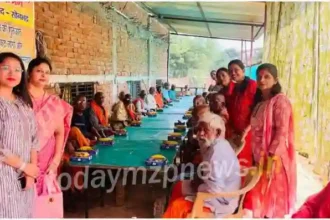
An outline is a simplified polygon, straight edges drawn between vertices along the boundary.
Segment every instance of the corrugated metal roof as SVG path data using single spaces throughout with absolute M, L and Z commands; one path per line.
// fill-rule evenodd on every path
M 265 12 L 265 2 L 141 2 L 140 5 L 154 15 L 158 20 L 167 25 L 172 34 L 224 39 L 241 40 L 251 41 L 252 34 L 254 40 L 261 36 L 264 30 Z

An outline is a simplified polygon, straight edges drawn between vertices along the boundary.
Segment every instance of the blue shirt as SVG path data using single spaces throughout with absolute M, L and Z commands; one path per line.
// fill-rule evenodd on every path
M 169 94 L 169 90 L 163 88 L 162 91 L 163 98 L 167 100 L 170 100 Z
M 169 98 L 172 100 L 176 100 L 177 99 L 175 90 L 169 90 Z

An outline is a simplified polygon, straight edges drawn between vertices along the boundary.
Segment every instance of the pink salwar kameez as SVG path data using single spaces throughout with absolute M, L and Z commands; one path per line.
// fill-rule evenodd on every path
M 255 165 L 265 164 L 262 167 L 264 171 L 260 179 L 255 188 L 250 192 L 253 199 L 252 209 L 253 217 L 258 218 L 282 218 L 293 211 L 296 199 L 296 163 L 294 145 L 294 131 L 292 107 L 288 98 L 283 94 L 279 94 L 269 100 L 259 103 L 254 109 L 251 122 L 252 142 L 252 148 Z M 271 159 L 273 166 L 268 165 Z M 273 155 L 272 159 L 268 155 Z
M 44 97 L 33 101 L 33 106 L 36 118 L 38 125 L 38 135 L 40 143 L 40 150 L 38 154 L 38 164 L 40 171 L 39 177 L 37 179 L 37 186 L 38 194 L 42 193 L 43 180 L 46 173 L 47 169 L 52 162 L 55 152 L 55 131 L 59 124 L 64 125 L 64 133 L 63 152 L 69 134 L 73 109 L 68 103 L 62 100 L 58 96 L 52 95 L 47 95 Z

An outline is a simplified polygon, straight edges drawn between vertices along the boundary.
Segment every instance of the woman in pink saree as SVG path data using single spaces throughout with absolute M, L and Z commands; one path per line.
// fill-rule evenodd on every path
M 281 91 L 281 87 L 278 81 L 277 74 L 277 67 L 271 64 L 262 64 L 257 70 L 257 77 L 258 89 L 255 98 L 255 103 L 251 121 L 252 141 L 252 147 L 254 162 L 264 171 L 256 187 L 250 192 L 253 199 L 252 204 L 252 209 L 253 217 L 258 218 L 283 218 L 294 211 L 296 196 L 296 164 L 294 144 L 294 135 L 292 107 L 289 100 Z
M 40 143 L 40 150 L 38 156 L 38 165 L 41 173 L 37 179 L 37 188 L 39 196 L 42 192 L 43 180 L 45 175 L 51 172 L 56 173 L 61 161 L 65 145 L 69 134 L 73 110 L 71 106 L 57 96 L 48 94 L 45 90 L 45 86 L 49 83 L 49 75 L 52 69 L 51 64 L 46 58 L 36 58 L 29 63 L 28 70 L 28 74 L 29 80 L 28 89 L 33 101 L 33 107 L 36 117 L 38 125 L 38 135 Z

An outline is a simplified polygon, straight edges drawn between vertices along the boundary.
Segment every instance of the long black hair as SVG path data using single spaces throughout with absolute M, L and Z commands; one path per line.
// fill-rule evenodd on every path
M 29 76 L 30 76 L 34 68 L 42 64 L 47 64 L 49 67 L 51 72 L 52 70 L 52 66 L 50 60 L 44 57 L 38 57 L 30 61 L 30 63 L 29 63 L 27 71 Z
M 240 93 L 243 93 L 246 89 L 248 86 L 250 79 L 249 77 L 245 76 L 241 84 L 237 88 Z M 241 68 L 243 72 L 245 71 L 245 67 L 244 63 L 240 60 L 239 59 L 235 59 L 235 60 L 230 61 L 228 65 L 228 69 L 230 69 L 230 66 L 234 64 L 238 66 L 239 66 L 240 70 Z
M 265 64 L 261 64 L 257 69 L 257 78 L 258 76 L 260 71 L 263 70 L 267 70 L 276 80 L 278 77 L 278 71 L 276 66 L 272 64 L 268 63 L 263 63 Z M 273 97 L 282 92 L 282 88 L 279 82 L 277 80 L 277 83 L 273 85 L 270 92 L 271 96 L 272 97 Z M 261 89 L 257 88 L 256 93 L 254 99 L 254 103 L 252 107 L 254 108 L 257 104 L 263 100 Z
M 5 59 L 10 58 L 17 59 L 15 60 L 19 61 L 22 71 L 22 73 L 21 80 L 19 84 L 13 88 L 13 94 L 14 94 L 18 97 L 27 105 L 32 108 L 33 106 L 33 104 L 30 96 L 27 89 L 27 77 L 23 61 L 22 60 L 19 56 L 11 52 L 2 52 L 4 53 L 0 53 L 0 63 L 3 63 Z

